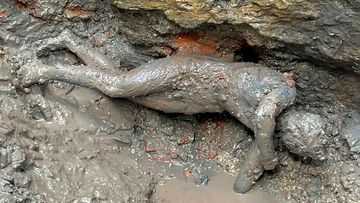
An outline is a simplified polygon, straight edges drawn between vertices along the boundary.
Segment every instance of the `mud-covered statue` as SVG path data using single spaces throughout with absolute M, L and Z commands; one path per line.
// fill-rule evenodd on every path
M 47 80 L 58 80 L 97 89 L 109 96 L 125 98 L 150 108 L 165 112 L 172 112 L 190 114 L 206 112 L 228 112 L 254 132 L 256 141 L 251 147 L 246 162 L 242 167 L 234 185 L 234 190 L 238 193 L 246 193 L 265 170 L 272 170 L 278 165 L 278 159 L 274 149 L 273 138 L 276 117 L 286 108 L 293 103 L 296 93 L 291 75 L 280 73 L 258 64 L 248 63 L 236 63 L 224 62 L 209 58 L 202 57 L 174 56 L 159 59 L 127 71 L 116 69 L 114 64 L 104 55 L 82 43 L 80 39 L 69 31 L 64 31 L 58 37 L 50 39 L 43 44 L 39 51 L 47 49 L 67 48 L 74 53 L 84 62 L 87 66 L 53 65 L 47 65 L 37 60 L 31 62 L 21 67 L 18 72 L 18 76 L 22 84 L 26 86 L 36 83 L 41 83 Z

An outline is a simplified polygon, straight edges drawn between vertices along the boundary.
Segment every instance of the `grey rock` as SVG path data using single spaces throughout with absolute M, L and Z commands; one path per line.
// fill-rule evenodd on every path
M 358 112 L 354 112 L 344 119 L 341 133 L 342 135 L 346 140 L 352 152 L 360 153 L 360 115 Z
M 289 151 L 302 157 L 308 157 L 313 159 L 322 161 L 326 159 L 324 144 L 327 142 L 327 138 L 325 130 L 326 124 L 324 120 L 318 115 L 301 111 L 290 111 L 280 118 L 281 138 L 284 143 L 289 150 Z
M 348 1 L 334 0 L 336 1 L 307 0 L 295 1 L 282 1 L 278 0 L 274 1 L 255 0 L 237 1 L 235 0 L 229 1 L 207 0 L 209 1 L 196 0 L 181 2 L 170 0 L 158 1 L 160 0 L 112 0 L 113 4 L 122 9 L 146 9 L 159 10 L 163 11 L 167 18 L 186 28 L 194 28 L 206 23 L 213 23 L 218 24 L 226 22 L 237 25 L 249 25 L 244 29 L 244 33 L 253 31 L 269 40 L 263 41 L 262 45 L 270 49 L 275 48 L 285 49 L 284 51 L 319 62 L 327 61 L 327 66 L 334 66 L 348 69 L 360 73 L 360 3 L 358 0 Z M 247 37 L 251 40 L 251 35 Z
M 195 178 L 195 184 L 197 185 L 201 185 L 205 186 L 208 185 L 209 179 L 210 178 L 206 175 L 208 174 L 202 173 L 198 174 L 196 174 L 194 178 Z
M 5 141 L 7 136 L 12 132 L 13 132 L 14 129 L 13 128 L 9 123 L 2 123 L 0 119 L 0 144 L 4 142 Z
M 34 200 L 33 197 L 34 194 L 29 191 L 29 187 L 31 182 L 31 178 L 23 171 L 19 170 L 24 164 L 26 160 L 25 153 L 17 146 L 7 146 L 5 147 L 0 147 L 0 202 L 24 202 Z

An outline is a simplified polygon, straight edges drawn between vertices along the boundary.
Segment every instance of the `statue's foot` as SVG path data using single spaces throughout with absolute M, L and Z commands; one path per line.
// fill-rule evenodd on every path
M 250 149 L 245 162 L 242 166 L 234 184 L 234 191 L 237 193 L 243 194 L 249 191 L 255 183 L 256 179 L 257 181 L 263 173 L 264 169 L 261 163 L 261 157 L 259 149 L 257 144 L 254 142 L 250 147 Z
M 236 178 L 233 188 L 236 193 L 243 194 L 249 191 L 253 186 L 254 185 L 256 180 L 263 174 L 264 169 L 261 167 L 258 168 L 253 170 L 245 171 L 241 171 Z
M 46 81 L 47 75 L 46 75 L 49 67 L 44 64 L 40 61 L 38 60 L 34 60 L 22 66 L 17 72 L 17 77 L 20 81 L 21 84 L 25 87 L 35 83 L 43 83 Z

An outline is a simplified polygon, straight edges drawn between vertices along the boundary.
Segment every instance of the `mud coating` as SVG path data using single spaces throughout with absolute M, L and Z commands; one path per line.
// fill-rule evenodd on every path
M 324 146 L 328 141 L 326 133 L 326 125 L 324 121 L 320 115 L 313 114 L 305 112 L 288 111 L 283 117 L 281 117 L 280 121 L 282 128 L 281 139 L 290 151 L 291 152 L 305 158 L 310 158 L 319 161 L 323 161 L 327 158 L 324 150 Z
M 359 202 L 360 158 L 358 137 L 360 101 L 360 90 L 358 38 L 359 6 L 356 1 L 261 1 L 189 1 L 180 3 L 173 1 L 122 1 L 116 4 L 110 4 L 116 1 L 72 0 L 0 0 L 0 166 L 0 202 L 209 202 L 266 202 L 275 197 L 277 202 Z M 114 99 L 96 90 L 58 81 L 45 81 L 23 89 L 15 73 L 21 66 L 37 59 L 48 67 L 59 66 L 92 68 L 118 75 L 157 59 L 178 54 L 194 56 L 203 55 L 209 58 L 215 57 L 217 61 L 257 62 L 259 66 L 285 73 L 284 81 L 296 88 L 296 98 L 292 106 L 284 110 L 277 117 L 273 140 L 279 163 L 274 171 L 264 171 L 261 178 L 249 184 L 252 190 L 243 195 L 237 195 L 233 190 L 235 178 L 251 181 L 254 176 L 241 176 L 247 169 L 251 146 L 258 141 L 253 138 L 253 131 L 243 125 L 252 126 L 251 122 L 242 117 L 240 122 L 227 112 L 191 114 L 164 113 L 121 99 Z M 171 92 L 171 98 L 181 98 L 185 91 Z M 259 126 L 272 126 L 271 119 L 267 119 Z M 256 106 L 240 101 L 241 106 Z M 260 84 L 252 90 L 267 88 Z M 81 49 L 75 54 L 72 45 Z M 26 159 L 13 159 L 17 154 Z M 115 69 L 103 68 L 106 63 Z M 209 183 L 205 187 L 194 183 Z M 265 200 L 257 199 L 265 193 Z M 184 23 L 194 25 L 185 28 Z M 252 159 L 261 162 L 267 159 Z M 104 60 L 98 64 L 96 58 Z M 268 112 L 272 108 L 262 108 Z
M 66 30 L 53 40 L 49 40 L 48 44 L 40 48 L 38 52 L 55 45 L 64 46 L 80 57 L 88 66 L 81 67 L 62 65 L 48 65 L 36 60 L 22 66 L 17 73 L 22 85 L 27 86 L 38 82 L 42 83 L 48 80 L 59 80 L 78 85 L 95 88 L 112 97 L 126 98 L 150 108 L 170 113 L 183 113 L 187 114 L 228 111 L 255 132 L 255 136 L 261 155 L 261 162 L 264 168 L 268 170 L 274 169 L 278 162 L 272 139 L 275 126 L 275 120 L 282 110 L 291 105 L 295 99 L 295 91 L 293 84 L 289 84 L 284 75 L 260 65 L 249 63 L 228 63 L 209 58 L 199 57 L 175 56 L 159 59 L 129 71 L 120 73 L 115 71 L 113 66 L 107 62 L 106 56 L 94 57 L 100 54 L 96 51 L 82 46 L 75 47 L 77 37 L 67 38 L 73 36 Z M 95 67 L 98 66 L 103 67 L 104 70 Z M 99 61 L 94 63 L 94 59 Z M 260 176 L 256 175 L 256 179 Z

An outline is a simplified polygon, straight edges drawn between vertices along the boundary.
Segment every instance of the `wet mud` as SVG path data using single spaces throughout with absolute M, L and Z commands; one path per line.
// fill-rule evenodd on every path
M 203 24 L 193 28 L 184 28 L 170 20 L 160 11 L 118 9 L 106 1 L 5 1 L 0 4 L 0 201 L 7 202 L 240 202 L 263 202 L 272 200 L 276 202 L 359 202 L 360 157 L 359 116 L 359 75 L 348 68 L 329 69 L 325 62 L 312 63 L 295 52 L 266 48 L 261 45 L 272 41 L 246 25 L 218 24 Z M 44 45 L 67 29 L 82 40 L 76 45 L 97 51 L 110 60 L 101 60 L 121 73 L 170 55 L 189 54 L 215 58 L 223 63 L 242 62 L 252 62 L 281 73 L 290 72 L 294 75 L 287 82 L 295 80 L 296 96 L 294 104 L 277 117 L 274 132 L 274 147 L 279 163 L 274 170 L 265 171 L 249 192 L 238 196 L 233 190 L 233 184 L 249 163 L 247 159 L 252 153 L 252 145 L 256 142 L 253 131 L 228 112 L 190 115 L 153 110 L 129 100 L 112 98 L 95 89 L 55 80 L 46 81 L 24 88 L 16 73 L 22 67 L 36 58 L 48 67 L 55 65 L 85 67 L 90 65 L 70 47 L 58 46 L 54 43 L 44 49 Z
M 192 202 L 207 203 L 225 202 L 234 203 L 238 202 L 243 203 L 251 202 L 256 203 L 268 202 L 271 203 L 285 203 L 286 201 L 279 199 L 274 195 L 270 195 L 259 191 L 250 192 L 242 195 L 239 195 L 233 192 L 232 191 L 231 183 L 234 181 L 234 177 L 228 175 L 223 173 L 218 173 L 212 177 L 211 181 L 206 187 L 194 185 L 191 178 L 182 178 L 180 177 L 176 179 L 167 181 L 162 185 L 156 185 L 156 191 L 158 191 L 154 194 L 154 198 L 157 202 L 174 203 L 179 203 Z

